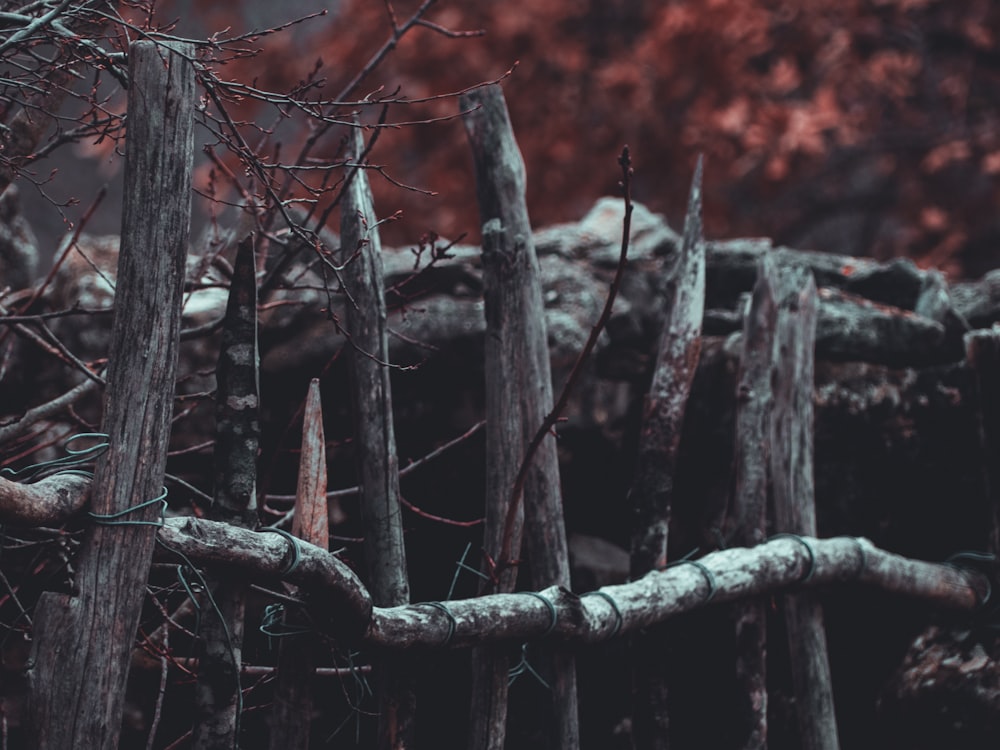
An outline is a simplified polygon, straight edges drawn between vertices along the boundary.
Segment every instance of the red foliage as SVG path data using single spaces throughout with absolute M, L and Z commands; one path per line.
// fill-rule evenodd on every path
M 677 218 L 697 153 L 706 153 L 706 222 L 712 236 L 771 235 L 779 242 L 882 257 L 909 255 L 952 271 L 980 272 L 992 264 L 1000 226 L 995 219 L 1000 169 L 1000 56 L 996 51 L 1000 6 L 988 0 L 844 0 L 840 2 L 721 0 L 661 3 L 648 0 L 509 0 L 503 3 L 440 3 L 430 18 L 451 29 L 486 29 L 480 39 L 447 39 L 426 28 L 413 30 L 362 88 L 372 92 L 380 85 L 416 99 L 493 78 L 520 61 L 505 90 L 529 174 L 529 207 L 537 225 L 576 219 L 601 195 L 616 191 L 615 157 L 624 143 L 631 145 L 636 164 L 635 198 Z M 440 192 L 435 200 L 377 184 L 383 214 L 404 208 L 403 233 L 414 238 L 430 227 L 449 235 L 478 228 L 471 173 L 459 122 L 387 131 L 371 156 L 402 181 Z M 337 20 L 313 40 L 331 78 L 325 93 L 335 92 L 385 38 L 390 26 L 383 1 L 353 0 L 344 4 Z M 455 113 L 456 101 L 444 99 L 391 112 L 405 121 Z M 396 2 L 397 15 L 403 19 L 418 3 Z

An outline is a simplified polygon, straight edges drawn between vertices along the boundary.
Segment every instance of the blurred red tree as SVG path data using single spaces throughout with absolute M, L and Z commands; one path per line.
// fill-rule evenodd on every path
M 519 61 L 507 85 L 508 103 L 529 171 L 529 205 L 536 225 L 578 219 L 599 195 L 616 192 L 615 154 L 628 142 L 636 156 L 636 198 L 677 218 L 696 154 L 706 153 L 707 227 L 712 236 L 767 235 L 781 243 L 884 258 L 905 255 L 955 274 L 978 274 L 995 265 L 1000 233 L 996 207 L 1000 191 L 1000 6 L 990 0 L 843 0 L 839 2 L 732 0 L 657 2 L 650 0 L 509 0 L 503 3 L 441 3 L 429 17 L 449 29 L 485 29 L 483 38 L 449 40 L 422 28 L 407 36 L 358 93 L 378 90 L 418 99 L 494 78 Z M 375 180 L 383 213 L 404 209 L 404 223 L 395 229 L 397 242 L 431 229 L 453 236 L 462 230 L 477 234 L 470 164 L 458 122 L 387 130 L 371 155 L 401 181 L 439 192 L 437 199 L 400 191 L 385 181 Z M 327 95 L 338 90 L 385 37 L 389 26 L 385 3 L 375 0 L 349 0 L 339 9 L 339 19 L 311 37 L 311 53 L 323 59 Z M 456 101 L 445 98 L 407 107 L 404 120 L 453 115 Z M 266 66 L 269 86 L 298 74 L 286 63 Z M 399 17 L 406 17 L 419 3 L 405 0 L 394 3 Z M 317 152 L 332 156 L 338 145 L 329 141 Z M 285 61 L 307 59 L 300 50 Z

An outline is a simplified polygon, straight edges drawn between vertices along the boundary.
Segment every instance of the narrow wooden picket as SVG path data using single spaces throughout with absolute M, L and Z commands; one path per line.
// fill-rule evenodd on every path
M 399 475 L 393 424 L 383 271 L 379 230 L 366 171 L 360 162 L 365 151 L 361 128 L 355 126 L 350 134 L 349 155 L 356 168 L 351 171 L 342 199 L 341 228 L 343 279 L 347 301 L 346 331 L 349 339 L 350 395 L 353 409 L 362 513 L 365 533 L 364 551 L 368 585 L 375 603 L 380 606 L 404 605 L 410 600 L 399 493 Z M 400 662 L 381 658 L 379 665 L 378 748 L 407 748 L 412 742 L 415 709 L 412 677 Z
M 771 425 L 771 460 L 776 530 L 782 533 L 814 537 L 816 533 L 813 464 L 813 412 L 815 335 L 818 303 L 816 287 L 812 273 L 806 269 L 778 268 L 774 278 L 777 314 L 772 364 L 772 381 L 774 385 L 774 407 Z M 784 598 L 784 609 L 789 643 L 800 747 L 806 750 L 837 750 L 839 745 L 821 604 L 813 592 L 804 592 Z
M 254 238 L 252 234 L 239 243 L 234 265 L 216 374 L 216 428 L 214 493 L 208 517 L 244 528 L 257 529 L 258 521 L 256 490 L 257 456 L 260 441 L 259 364 L 257 333 L 257 292 Z M 202 608 L 199 635 L 199 666 L 196 686 L 192 747 L 196 750 L 227 750 L 238 746 L 242 707 L 241 662 L 246 602 L 249 584 L 245 577 L 226 571 L 213 571 L 206 575 L 210 595 Z
M 770 256 L 764 256 L 758 267 L 758 274 L 743 332 L 743 347 L 737 387 L 733 512 L 734 520 L 730 545 L 752 547 L 765 541 L 770 471 L 770 414 L 774 400 L 771 378 L 772 355 L 776 317 L 776 303 L 774 295 L 774 263 Z M 751 599 L 734 605 L 732 612 L 737 645 L 736 676 L 744 708 L 737 717 L 735 730 L 741 741 L 743 750 L 764 750 L 767 746 L 767 719 L 768 697 L 766 675 L 766 601 Z
M 699 158 L 692 180 L 680 254 L 668 280 L 664 314 L 652 381 L 644 401 L 636 467 L 629 495 L 634 520 L 631 555 L 631 578 L 635 580 L 652 571 L 664 569 L 667 565 L 668 541 L 677 459 L 686 406 L 700 355 L 705 291 L 705 246 L 702 224 L 702 163 Z M 659 630 L 635 639 L 633 651 L 636 695 L 634 723 L 636 746 L 644 750 L 669 747 L 669 711 L 667 701 L 667 634 Z
M 522 498 L 511 491 L 530 442 L 553 406 L 549 353 L 539 268 L 525 199 L 526 173 L 499 84 L 467 92 L 460 100 L 475 168 L 479 210 L 483 228 L 484 295 L 487 308 L 487 392 L 491 407 L 487 419 L 488 488 L 484 549 L 491 562 L 486 572 L 503 576 L 501 590 L 509 590 L 514 581 L 509 571 L 495 569 L 520 558 L 519 529 L 523 512 L 525 550 L 530 563 L 531 581 L 537 590 L 553 585 L 569 586 L 569 565 L 555 437 L 544 438 L 527 469 Z M 506 658 L 501 654 L 478 653 L 475 662 L 470 748 L 503 748 L 506 710 Z M 575 665 L 570 653 L 552 646 L 541 654 L 551 690 L 550 730 L 552 746 L 571 750 L 579 746 Z
M 280 639 L 277 676 L 271 723 L 270 750 L 308 750 L 316 700 L 314 685 L 319 648 L 315 634 L 311 632 L 302 612 L 285 612 L 286 637 Z M 327 476 L 324 429 L 319 380 L 314 378 L 310 383 L 305 404 L 298 481 L 291 534 L 325 551 L 329 543 L 328 505 L 326 496 Z

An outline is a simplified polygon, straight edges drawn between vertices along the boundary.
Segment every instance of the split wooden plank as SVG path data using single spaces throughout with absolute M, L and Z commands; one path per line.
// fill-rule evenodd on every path
M 525 199 L 526 180 L 524 163 L 513 132 L 501 87 L 496 84 L 465 93 L 460 100 L 475 168 L 479 212 L 483 227 L 483 267 L 487 325 L 487 393 L 494 407 L 487 415 L 488 458 L 491 463 L 484 551 L 500 564 L 503 587 L 512 587 L 515 579 L 502 568 L 519 557 L 522 516 L 524 525 L 524 545 L 535 589 L 555 585 L 570 586 L 570 574 L 555 436 L 544 438 L 527 469 L 522 498 L 510 494 L 530 442 L 554 405 L 547 336 L 539 267 Z M 470 748 L 503 748 L 506 710 L 506 658 L 499 654 L 478 654 L 475 664 Z M 579 747 L 575 662 L 569 653 L 554 647 L 542 654 L 543 672 L 550 684 L 553 701 L 550 713 L 551 746 L 568 750 Z
M 770 415 L 773 404 L 771 373 L 776 317 L 776 304 L 773 285 L 775 266 L 770 256 L 763 256 L 758 268 L 758 276 L 743 331 L 743 349 L 738 377 L 735 436 L 735 487 L 733 499 L 734 528 L 730 544 L 750 548 L 765 541 L 768 502 L 770 447 Z M 737 647 L 736 675 L 741 691 L 742 710 L 737 713 L 739 724 L 736 729 L 741 738 L 741 747 L 747 750 L 764 750 L 767 746 L 766 631 L 766 603 L 758 599 L 739 603 L 732 609 Z
M 161 504 L 145 502 L 161 496 L 173 405 L 182 297 L 189 228 L 194 106 L 197 102 L 191 45 L 166 46 L 152 41 L 137 41 L 129 46 L 128 135 L 126 145 L 125 187 L 115 313 L 105 395 L 104 431 L 109 435 L 110 449 L 96 467 L 92 508 L 97 517 L 85 535 L 78 558 L 75 595 L 44 593 L 37 610 L 30 670 L 29 744 L 36 748 L 85 748 L 113 750 L 118 745 L 128 665 L 145 591 Z
M 258 524 L 256 489 L 257 459 L 260 440 L 259 397 L 259 360 L 257 334 L 257 284 L 253 234 L 240 242 L 235 259 L 227 307 L 223 323 L 222 342 L 216 372 L 216 439 L 214 453 L 215 477 L 213 503 L 208 514 L 210 518 L 253 530 Z M 206 576 L 211 598 L 201 608 L 199 639 L 199 668 L 195 692 L 192 746 L 196 750 L 227 750 L 238 746 L 242 704 L 240 672 L 246 601 L 250 580 L 237 573 L 216 571 Z
M 636 467 L 629 496 L 634 515 L 631 557 L 631 576 L 633 580 L 651 571 L 664 569 L 667 565 L 668 539 L 677 459 L 685 410 L 699 359 L 705 295 L 705 246 L 702 224 L 702 161 L 699 157 L 692 181 L 680 254 L 667 285 L 665 311 L 651 385 L 644 403 Z M 641 637 L 635 643 L 636 660 L 634 665 L 636 686 L 634 725 L 637 748 L 668 748 L 669 721 L 666 666 L 668 643 L 662 632 Z
M 350 394 L 353 408 L 362 515 L 365 533 L 364 548 L 366 570 L 373 600 L 380 606 L 402 605 L 410 600 L 399 493 L 399 474 L 393 423 L 383 272 L 378 224 L 367 175 L 359 162 L 365 150 L 361 128 L 352 128 L 347 154 L 356 165 L 343 192 L 341 222 L 342 277 L 347 297 L 346 329 L 349 338 Z M 378 748 L 403 748 L 412 745 L 415 702 L 411 677 L 401 665 L 380 658 Z
M 816 536 L 813 460 L 814 419 L 813 410 L 815 336 L 818 304 L 816 286 L 812 273 L 807 268 L 777 268 L 774 284 L 778 304 L 772 367 L 774 402 L 770 433 L 772 478 L 776 529 L 782 533 L 806 536 Z M 836 750 L 839 746 L 822 610 L 818 599 L 809 592 L 784 598 L 784 613 L 787 627 L 801 747 L 805 750 Z
M 699 159 L 692 181 L 681 250 L 674 273 L 667 283 L 666 306 L 652 381 L 644 403 L 636 469 L 629 496 L 635 513 L 632 544 L 631 575 L 636 578 L 652 570 L 662 570 L 667 564 L 667 547 L 675 469 L 685 410 L 700 354 L 705 292 L 705 244 L 702 231 L 701 200 L 702 163 Z
M 297 634 L 280 640 L 277 676 L 271 724 L 270 743 L 271 750 L 308 750 L 314 709 L 314 680 L 319 645 L 311 632 Z M 325 550 L 329 547 L 328 510 L 326 497 L 327 473 L 325 442 L 319 380 L 314 378 L 310 383 L 306 399 L 297 489 L 292 526 L 292 535 Z M 293 628 L 306 628 L 307 620 L 298 613 L 285 612 L 285 622 Z

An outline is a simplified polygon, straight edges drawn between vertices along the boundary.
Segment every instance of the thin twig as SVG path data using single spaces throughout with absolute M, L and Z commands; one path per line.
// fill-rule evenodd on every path
M 11 441 L 25 434 L 33 425 L 58 413 L 98 387 L 100 383 L 89 378 L 57 398 L 27 411 L 18 421 L 0 428 L 0 445 Z
M 623 228 L 619 260 L 602 313 L 594 326 L 569 375 L 556 404 L 543 421 L 530 442 L 514 483 L 508 503 L 503 536 L 497 567 L 502 569 L 513 564 L 511 547 L 513 531 L 518 510 L 522 501 L 525 481 L 535 452 L 557 423 L 569 400 L 572 390 L 582 373 L 584 364 L 591 354 L 601 333 L 609 320 L 626 266 L 630 235 L 631 217 L 633 208 L 630 190 L 632 171 L 629 147 L 625 145 L 618 160 L 622 173 L 621 185 L 623 190 L 624 206 Z

